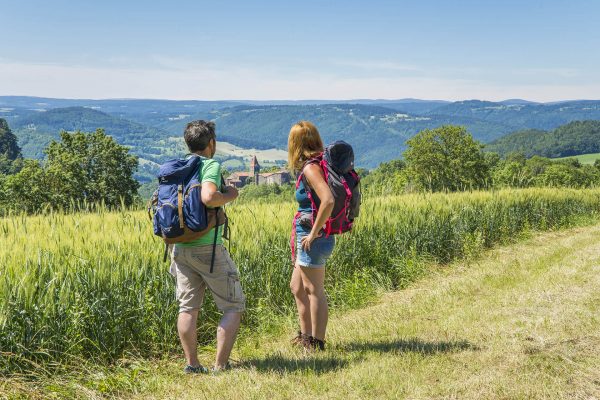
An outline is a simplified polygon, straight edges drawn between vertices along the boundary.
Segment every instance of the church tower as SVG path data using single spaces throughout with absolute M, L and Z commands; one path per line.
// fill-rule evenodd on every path
M 255 155 L 254 155 L 251 160 L 250 167 L 250 175 L 254 177 L 254 181 L 257 186 L 259 184 L 259 180 L 260 166 L 257 159 Z

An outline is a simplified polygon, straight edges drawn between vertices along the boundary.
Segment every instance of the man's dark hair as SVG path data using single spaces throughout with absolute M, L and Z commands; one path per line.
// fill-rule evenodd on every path
M 202 151 L 206 149 L 211 139 L 216 139 L 215 130 L 215 126 L 214 122 L 209 122 L 202 120 L 198 120 L 188 123 L 184 132 L 184 138 L 190 152 Z

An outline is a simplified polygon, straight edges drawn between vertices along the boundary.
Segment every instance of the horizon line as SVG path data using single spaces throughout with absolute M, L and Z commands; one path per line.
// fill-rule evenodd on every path
M 483 101 L 496 103 L 500 103 L 510 101 L 521 101 L 540 104 L 546 104 L 581 101 L 600 101 L 600 98 L 596 99 L 590 98 L 566 99 L 561 99 L 546 101 L 539 101 L 520 98 L 509 98 L 501 100 L 490 100 L 479 98 L 467 98 L 450 100 L 446 99 L 430 99 L 410 97 L 404 98 L 364 98 L 342 99 L 323 98 L 323 99 L 314 98 L 298 99 L 268 99 L 264 100 L 258 99 L 183 99 L 131 97 L 132 98 L 125 97 L 87 98 L 65 97 L 56 97 L 24 95 L 16 95 L 11 94 L 7 95 L 0 95 L 0 98 L 14 97 L 38 99 L 70 100 L 91 101 L 159 101 L 182 102 L 261 102 L 265 103 L 272 102 L 342 102 L 346 103 L 351 102 L 367 101 L 378 102 L 397 102 L 402 101 L 407 102 L 411 101 L 434 102 L 444 102 L 448 103 L 474 101 Z

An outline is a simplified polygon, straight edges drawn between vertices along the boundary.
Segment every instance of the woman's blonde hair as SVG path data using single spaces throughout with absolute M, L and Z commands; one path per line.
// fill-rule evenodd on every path
M 288 165 L 291 172 L 293 173 L 301 171 L 305 162 L 311 158 L 316 156 L 322 152 L 324 148 L 322 140 L 318 131 L 315 125 L 308 121 L 300 121 L 292 126 L 288 139 Z

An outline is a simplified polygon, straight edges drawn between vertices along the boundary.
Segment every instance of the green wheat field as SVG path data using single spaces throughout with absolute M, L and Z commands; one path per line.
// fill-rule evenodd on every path
M 88 212 L 31 216 L 13 215 L 0 220 L 0 377 L 7 382 L 17 376 L 20 382 L 67 374 L 82 365 L 111 366 L 123 359 L 136 360 L 163 359 L 180 353 L 175 326 L 177 311 L 172 278 L 162 257 L 164 249 L 162 241 L 152 235 L 150 221 L 145 211 L 131 210 L 116 212 L 95 209 Z M 542 189 L 524 189 L 448 194 L 423 194 L 365 199 L 359 220 L 352 234 L 341 236 L 327 271 L 327 291 L 334 314 L 368 305 L 383 292 L 405 288 L 422 276 L 428 265 L 443 265 L 477 256 L 483 249 L 510 242 L 527 233 L 565 228 L 595 219 L 600 209 L 600 190 Z M 295 309 L 288 285 L 291 269 L 289 239 L 294 203 L 259 204 L 249 203 L 228 207 L 232 228 L 231 253 L 239 268 L 248 304 L 240 341 L 259 335 L 269 335 L 293 321 Z M 210 345 L 219 316 L 211 300 L 204 305 L 199 331 L 202 345 Z

